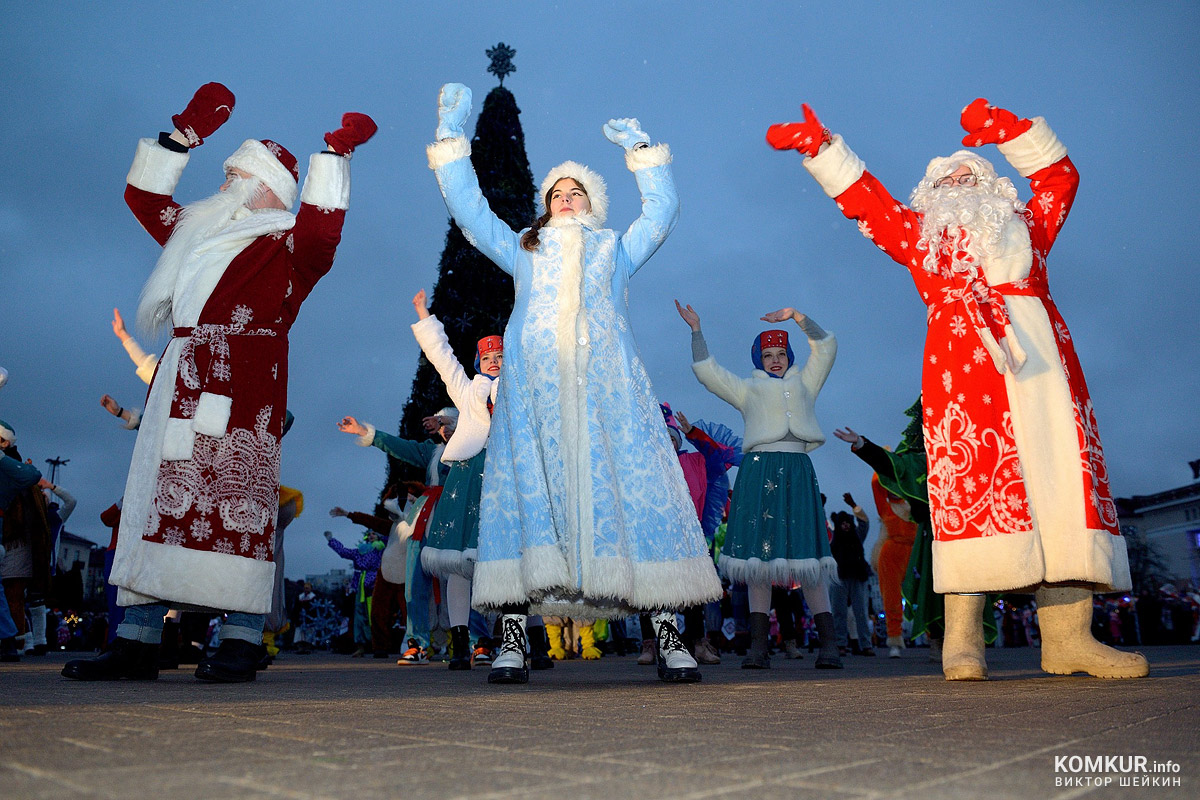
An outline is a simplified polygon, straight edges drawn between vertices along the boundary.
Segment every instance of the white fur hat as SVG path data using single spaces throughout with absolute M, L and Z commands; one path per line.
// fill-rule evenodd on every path
M 3 387 L 7 382 L 9 375 L 8 371 L 4 368 L 0 366 L 0 387 Z
M 5 440 L 12 444 L 16 444 L 16 438 L 15 433 L 9 425 L 1 419 L 0 422 L 0 438 Z
M 225 170 L 236 167 L 260 179 L 267 187 L 271 189 L 287 209 L 291 209 L 296 199 L 298 191 L 298 168 L 296 158 L 285 148 L 270 139 L 261 140 L 247 139 L 224 163 Z
M 572 161 L 566 161 L 551 170 L 542 181 L 538 201 L 540 213 L 546 213 L 546 195 L 557 182 L 564 178 L 571 178 L 581 185 L 586 192 L 592 209 L 591 214 L 599 225 L 603 225 L 607 216 L 608 200 L 606 183 L 601 176 L 586 166 Z

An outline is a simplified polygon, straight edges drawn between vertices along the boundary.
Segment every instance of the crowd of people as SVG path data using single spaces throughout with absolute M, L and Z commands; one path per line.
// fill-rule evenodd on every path
M 1129 591 L 1131 577 L 1088 393 L 1067 328 L 1046 289 L 1046 258 L 1073 203 L 1079 177 L 1064 147 L 1042 118 L 1022 119 L 979 98 L 961 112 L 968 148 L 995 144 L 1034 190 L 1029 204 L 973 150 L 931 161 L 908 206 L 893 198 L 853 151 L 804 105 L 804 121 L 770 127 L 768 143 L 804 155 L 804 166 L 860 232 L 909 271 L 930 312 L 921 393 L 899 446 L 889 450 L 848 427 L 834 432 L 873 473 L 874 514 L 843 495 L 848 510 L 829 514 L 809 453 L 827 442 L 814 405 L 836 362 L 838 339 L 807 313 L 789 306 L 765 312 L 745 366 L 731 369 L 713 358 L 698 309 L 677 300 L 698 382 L 741 414 L 743 433 L 688 417 L 656 397 L 629 325 L 628 284 L 671 234 L 680 213 L 670 148 L 645 134 L 637 119 L 610 119 L 602 133 L 621 148 L 641 194 L 641 214 L 623 234 L 607 227 L 608 184 L 588 167 L 569 160 L 551 170 L 539 186 L 540 216 L 516 232 L 492 212 L 478 182 L 465 129 L 473 98 L 467 86 L 447 83 L 439 94 L 436 139 L 426 153 L 449 213 L 471 244 L 514 279 L 515 301 L 507 326 L 478 339 L 473 364 L 461 364 L 422 289 L 413 298 L 413 335 L 454 405 L 429 411 L 423 439 L 404 439 L 347 415 L 337 429 L 422 472 L 424 480 L 390 484 L 373 510 L 331 512 L 366 531 L 351 545 L 326 530 L 329 548 L 354 566 L 346 631 L 356 656 L 398 657 L 406 667 L 444 656 L 451 671 L 487 665 L 490 684 L 523 683 L 572 651 L 585 659 L 634 650 L 667 683 L 692 683 L 726 651 L 744 651 L 742 669 L 769 669 L 773 652 L 797 659 L 811 646 L 816 669 L 842 669 L 848 653 L 872 656 L 877 641 L 895 658 L 914 637 L 927 641 L 947 680 L 986 680 L 985 642 L 1021 633 L 1040 642 L 1043 670 L 1124 679 L 1148 674 L 1146 658 L 1102 644 L 1094 634 L 1093 594 Z M 113 509 L 113 636 L 103 655 L 67 662 L 62 675 L 75 680 L 151 680 L 191 647 L 201 681 L 249 682 L 288 639 L 301 651 L 319 644 L 316 594 L 305 586 L 289 605 L 283 565 L 285 528 L 303 513 L 303 494 L 279 483 L 280 444 L 293 419 L 287 410 L 288 334 L 303 301 L 332 266 L 350 196 L 350 156 L 377 131 L 372 118 L 351 112 L 311 158 L 302 190 L 297 159 L 274 139 L 247 140 L 225 161 L 226 181 L 214 196 L 184 207 L 171 197 L 190 156 L 231 115 L 235 96 L 222 84 L 206 84 L 160 136 L 139 141 L 124 199 L 162 251 L 143 290 L 136 318 L 144 331 L 172 335 L 161 357 L 144 354 L 115 313 L 112 327 L 150 388 L 144 410 L 126 408 L 106 394 L 102 405 L 138 433 L 124 496 Z M 5 538 L 41 478 L 16 454 L 5 457 Z M 995 595 L 1014 592 L 1035 597 L 1038 625 L 997 624 Z M 9 607 L 39 609 L 38 576 L 8 572 L 4 580 Z M 878 633 L 867 601 L 873 561 L 880 584 L 885 622 Z M 195 608 L 223 612 L 214 643 L 194 620 Z M 882 527 L 878 554 L 863 547 L 873 517 Z M 0 446 L 15 447 L 15 431 L 3 425 Z

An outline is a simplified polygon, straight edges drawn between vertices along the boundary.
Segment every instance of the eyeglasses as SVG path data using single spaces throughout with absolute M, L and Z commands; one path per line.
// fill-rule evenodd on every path
M 933 183 L 934 188 L 940 188 L 948 186 L 956 185 L 969 187 L 977 185 L 977 176 L 971 173 L 956 177 L 951 175 L 939 179 Z

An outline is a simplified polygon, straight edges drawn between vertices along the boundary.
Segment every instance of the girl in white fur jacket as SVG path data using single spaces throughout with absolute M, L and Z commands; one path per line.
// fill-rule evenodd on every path
M 418 319 L 411 328 L 422 351 L 441 376 L 450 397 L 459 412 L 458 423 L 440 458 L 450 469 L 440 499 L 433 512 L 421 551 L 421 564 L 427 573 L 442 579 L 446 587 L 452 650 L 450 670 L 471 669 L 471 652 L 468 626 L 471 600 L 471 585 L 477 556 L 480 498 L 492 412 L 503 362 L 503 339 L 499 336 L 484 337 L 477 344 L 476 375 L 470 379 L 453 353 L 442 323 L 428 311 L 426 292 L 422 289 L 412 300 Z
M 808 453 L 826 441 L 813 413 L 815 400 L 833 365 L 837 348 L 835 337 L 792 307 L 770 312 L 760 319 L 774 324 L 794 320 L 806 335 L 811 352 L 805 362 L 797 365 L 785 330 L 768 330 L 756 335 L 750 352 L 755 369 L 749 378 L 741 378 L 719 365 L 709 353 L 701 330 L 699 314 L 690 306 L 683 307 L 676 301 L 677 310 L 692 330 L 693 370 L 703 386 L 741 411 L 745 423 L 744 458 L 734 486 L 727 531 L 719 563 L 720 571 L 734 583 L 745 583 L 748 587 L 752 644 L 742 668 L 769 668 L 768 639 L 771 587 L 801 584 L 821 637 L 821 651 L 816 664 L 818 668 L 840 668 L 827 587 L 836 579 L 836 563 L 831 555 L 818 483 Z

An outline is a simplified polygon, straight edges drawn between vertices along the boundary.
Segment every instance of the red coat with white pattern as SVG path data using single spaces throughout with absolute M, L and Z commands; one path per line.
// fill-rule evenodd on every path
M 296 216 L 279 211 L 258 212 L 242 223 L 250 237 L 231 246 L 238 253 L 199 267 L 200 278 L 175 290 L 173 335 L 152 381 L 129 478 L 112 582 L 122 588 L 122 605 L 159 601 L 252 612 L 268 610 L 274 570 L 273 536 L 278 508 L 280 442 L 287 401 L 288 333 L 304 300 L 332 265 L 341 234 L 348 191 L 348 169 L 333 155 L 317 154 L 310 165 L 309 184 L 315 173 L 335 173 L 345 186 L 331 193 L 305 184 L 305 198 L 319 197 L 321 205 L 303 201 Z M 170 238 L 181 208 L 168 193 L 182 168 L 177 156 L 153 144 L 138 153 L 146 179 L 132 178 L 124 197 L 138 220 L 161 246 Z M 206 268 L 215 285 L 208 291 L 201 286 Z M 194 320 L 180 309 L 200 308 Z
M 1008 224 L 1000 251 L 982 264 L 979 279 L 951 270 L 948 256 L 941 257 L 937 274 L 924 269 L 919 214 L 893 198 L 837 136 L 832 145 L 805 165 L 848 218 L 858 220 L 861 233 L 908 270 L 929 313 L 922 379 L 925 442 L 929 464 L 928 485 L 934 532 L 934 578 L 939 593 L 1008 590 L 1054 581 L 1081 580 L 1118 591 L 1129 586 L 1128 568 L 1091 401 L 1069 331 L 1048 291 L 1045 260 L 1068 214 L 1078 186 L 1078 173 L 1053 134 L 1039 118 L 1030 131 L 1000 148 L 1029 179 L 1035 196 L 1026 213 Z M 1016 369 L 991 353 L 1005 329 L 1021 345 L 1027 360 Z

